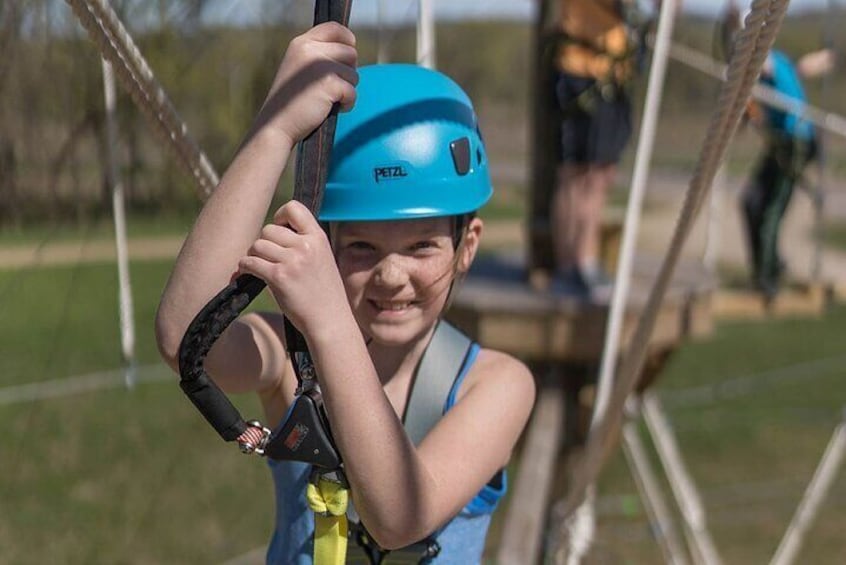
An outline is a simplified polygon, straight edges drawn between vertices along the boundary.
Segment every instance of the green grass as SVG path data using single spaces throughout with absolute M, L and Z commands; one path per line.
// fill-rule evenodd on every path
M 175 380 L 139 385 L 133 390 L 115 389 L 0 407 L 7 432 L 0 437 L 0 459 L 3 463 L 0 494 L 5 512 L 0 512 L 0 561 L 12 563 L 218 563 L 266 543 L 273 523 L 270 476 L 259 459 L 240 456 L 233 447 L 222 443 L 179 391 Z M 658 383 L 683 453 L 702 492 L 714 537 L 726 563 L 762 562 L 771 556 L 840 416 L 846 393 L 844 370 L 836 364 L 802 379 L 777 383 L 762 381 L 752 394 L 724 398 L 718 402 L 689 405 L 679 403 L 681 391 L 763 371 L 843 354 L 842 337 L 846 322 L 846 308 L 840 306 L 821 319 L 721 324 L 712 338 L 684 346 L 672 360 Z M 69 267 L 0 271 L 0 344 L 0 387 L 71 376 L 120 366 L 115 268 L 110 264 L 88 264 Z M 615 457 L 601 478 L 597 562 L 654 563 L 661 559 L 621 456 Z M 170 267 L 170 261 L 132 263 L 139 363 L 146 364 L 157 360 L 151 327 L 156 305 Z M 843 474 L 811 532 L 802 562 L 835 564 L 846 549 L 841 534 L 845 526 L 846 480 Z M 252 396 L 234 398 L 246 417 L 260 414 Z M 501 511 L 492 528 L 492 546 L 501 527 Z
M 24 227 L 9 225 L 0 228 L 0 246 L 28 245 L 72 240 L 93 241 L 114 239 L 114 226 L 112 218 L 108 217 L 56 224 L 46 223 L 38 223 Z M 127 236 L 131 238 L 136 237 L 150 237 L 183 234 L 192 226 L 194 214 L 161 214 L 131 213 L 127 219 Z
M 702 493 L 712 535 L 725 563 L 766 563 L 777 546 L 839 420 L 846 400 L 846 358 L 841 337 L 846 326 L 846 308 L 840 305 L 819 320 L 788 319 L 757 323 L 722 323 L 713 338 L 684 346 L 666 368 L 657 385 L 690 472 Z M 603 475 L 600 491 L 611 506 L 599 520 L 597 555 L 614 563 L 657 563 L 662 559 L 622 456 L 618 454 Z M 846 548 L 841 533 L 846 520 L 842 510 L 846 497 L 846 477 L 841 469 L 838 479 L 810 532 L 799 561 L 805 563 L 838 563 Z M 750 384 L 745 393 L 730 394 L 708 401 L 683 403 L 682 390 L 712 385 L 752 375 L 760 378 L 744 381 Z M 795 367 L 779 380 L 773 377 L 775 369 Z M 817 366 L 809 364 L 822 358 L 829 360 Z

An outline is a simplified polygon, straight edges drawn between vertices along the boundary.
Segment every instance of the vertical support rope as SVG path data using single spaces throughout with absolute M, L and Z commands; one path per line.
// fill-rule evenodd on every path
M 834 483 L 837 471 L 840 467 L 846 453 L 846 411 L 844 411 L 844 418 L 835 429 L 830 441 L 809 485 L 773 558 L 769 565 L 789 565 L 794 562 L 801 548 L 805 535 L 816 517 L 820 507 Z
M 101 59 L 102 63 L 104 94 L 106 139 L 105 153 L 107 182 L 112 190 L 112 201 L 119 289 L 119 315 L 122 355 L 125 366 L 125 383 L 128 388 L 133 388 L 136 379 L 135 340 L 135 327 L 132 294 L 130 279 L 128 250 L 126 228 L 124 188 L 120 176 L 116 152 L 117 144 L 117 131 L 115 111 L 116 105 L 116 92 L 113 67 L 106 59 Z
M 653 392 L 645 392 L 642 401 L 642 413 L 648 429 L 685 522 L 687 535 L 691 542 L 695 563 L 706 565 L 719 565 L 722 561 L 707 527 L 706 514 L 698 490 L 687 469 L 679 451 L 677 442 L 665 415 L 659 399 Z
M 721 91 L 716 112 L 712 118 L 700 156 L 680 213 L 672 239 L 626 354 L 623 358 L 605 416 L 588 439 L 584 455 L 577 469 L 560 517 L 565 520 L 581 505 L 589 486 L 593 484 L 613 446 L 613 442 L 621 425 L 625 401 L 635 386 L 645 360 L 649 341 L 657 318 L 657 314 L 684 244 L 692 229 L 694 221 L 707 195 L 717 169 L 734 134 L 745 106 L 788 7 L 788 0 L 754 0 L 745 26 L 738 39 L 734 56 L 729 66 L 727 80 Z
M 418 14 L 416 48 L 416 56 L 417 64 L 430 69 L 436 68 L 436 52 L 435 29 L 433 9 L 433 4 L 432 0 L 418 0 Z
M 662 4 L 658 24 L 656 45 L 650 69 L 643 117 L 639 136 L 631 188 L 624 223 L 624 231 L 619 252 L 620 262 L 617 270 L 606 328 L 597 386 L 597 392 L 590 424 L 589 437 L 593 435 L 605 416 L 613 388 L 614 373 L 621 345 L 624 319 L 632 275 L 634 254 L 639 230 L 639 222 L 648 178 L 661 102 L 670 43 L 678 4 L 677 0 L 667 0 Z M 576 522 L 567 528 L 572 530 L 561 545 L 562 552 L 566 547 L 570 562 L 578 563 L 583 553 L 589 549 L 590 542 L 576 544 L 576 538 L 587 536 L 583 532 L 593 531 L 593 525 L 588 526 L 584 521 L 593 519 L 594 512 L 581 511 L 572 519 Z M 593 505 L 595 490 L 590 488 L 582 505 Z
M 622 436 L 624 454 L 631 470 L 633 478 L 640 493 L 655 536 L 663 553 L 666 563 L 670 565 L 687 565 L 687 559 L 683 544 L 674 526 L 672 514 L 667 504 L 643 442 L 640 437 L 636 421 L 630 420 L 623 425 Z
M 178 115 L 164 90 L 157 81 L 142 55 L 116 14 L 106 0 L 67 0 L 81 24 L 99 47 L 102 57 L 111 63 L 119 79 L 155 130 L 174 150 L 179 160 L 192 176 L 198 186 L 201 199 L 205 199 L 218 184 L 219 178 L 209 160 L 189 134 L 187 126 Z

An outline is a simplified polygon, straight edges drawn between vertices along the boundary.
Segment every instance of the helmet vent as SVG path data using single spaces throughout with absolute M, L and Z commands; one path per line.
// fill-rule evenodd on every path
M 470 141 L 466 136 L 450 142 L 450 149 L 457 174 L 460 176 L 466 175 L 470 169 Z
M 481 148 L 477 148 L 476 155 L 477 161 L 477 165 L 481 165 L 482 163 L 483 157 L 482 153 Z

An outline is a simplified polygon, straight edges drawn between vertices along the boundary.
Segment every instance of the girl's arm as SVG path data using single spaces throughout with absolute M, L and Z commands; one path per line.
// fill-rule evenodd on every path
M 319 359 L 319 369 L 337 379 L 325 379 L 325 400 L 334 426 L 337 420 L 342 427 L 334 434 L 344 457 L 356 509 L 370 533 L 383 548 L 394 549 L 416 542 L 431 534 L 456 515 L 509 460 L 512 450 L 527 422 L 534 402 L 534 383 L 532 375 L 522 363 L 506 355 L 490 351 L 483 351 L 464 383 L 458 402 L 416 448 L 411 443 L 378 383 L 350 369 L 337 347 L 333 353 Z
M 314 360 L 334 438 L 343 456 L 357 512 L 378 544 L 388 549 L 402 547 L 426 537 L 458 512 L 508 460 L 513 447 L 528 418 L 534 399 L 533 377 L 522 363 L 504 354 L 484 350 L 466 378 L 459 401 L 417 448 L 409 440 L 400 420 L 383 389 L 350 306 L 326 235 L 305 207 L 296 201 L 284 205 L 240 263 L 240 269 L 266 280 L 278 303 L 304 335 Z
M 180 252 L 163 294 L 156 319 L 157 344 L 164 359 L 176 370 L 179 344 L 187 327 L 195 315 L 212 297 L 229 283 L 237 271 L 238 262 L 258 236 L 279 180 L 295 143 L 312 131 L 325 119 L 334 103 L 339 102 L 344 109 L 350 107 L 354 101 L 357 80 L 355 38 L 348 29 L 338 24 L 329 23 L 315 27 L 291 41 L 265 101 L 244 141 L 217 188 L 203 207 Z M 250 315 L 233 323 L 218 341 L 207 359 L 207 370 L 225 390 L 264 390 L 279 381 L 285 359 L 279 317 Z

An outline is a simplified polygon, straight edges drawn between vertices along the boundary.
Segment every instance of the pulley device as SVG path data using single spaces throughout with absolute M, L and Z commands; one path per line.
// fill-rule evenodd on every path
M 252 275 L 241 275 L 212 299 L 197 315 L 189 326 L 180 344 L 179 357 L 180 386 L 197 408 L 225 441 L 237 440 L 243 452 L 265 455 L 277 459 L 305 461 L 326 470 L 337 470 L 341 465 L 340 457 L 332 442 L 317 386 L 314 369 L 305 339 L 289 320 L 285 318 L 285 341 L 299 383 L 296 400 L 280 426 L 272 432 L 256 421 L 245 422 L 239 412 L 203 369 L 205 358 L 213 345 L 223 332 L 258 295 L 266 285 L 264 281 Z M 303 202 L 316 217 L 321 206 L 337 116 L 337 104 L 322 125 L 301 141 L 297 154 L 293 199 Z M 314 25 L 330 21 L 348 25 L 351 0 L 315 0 Z

